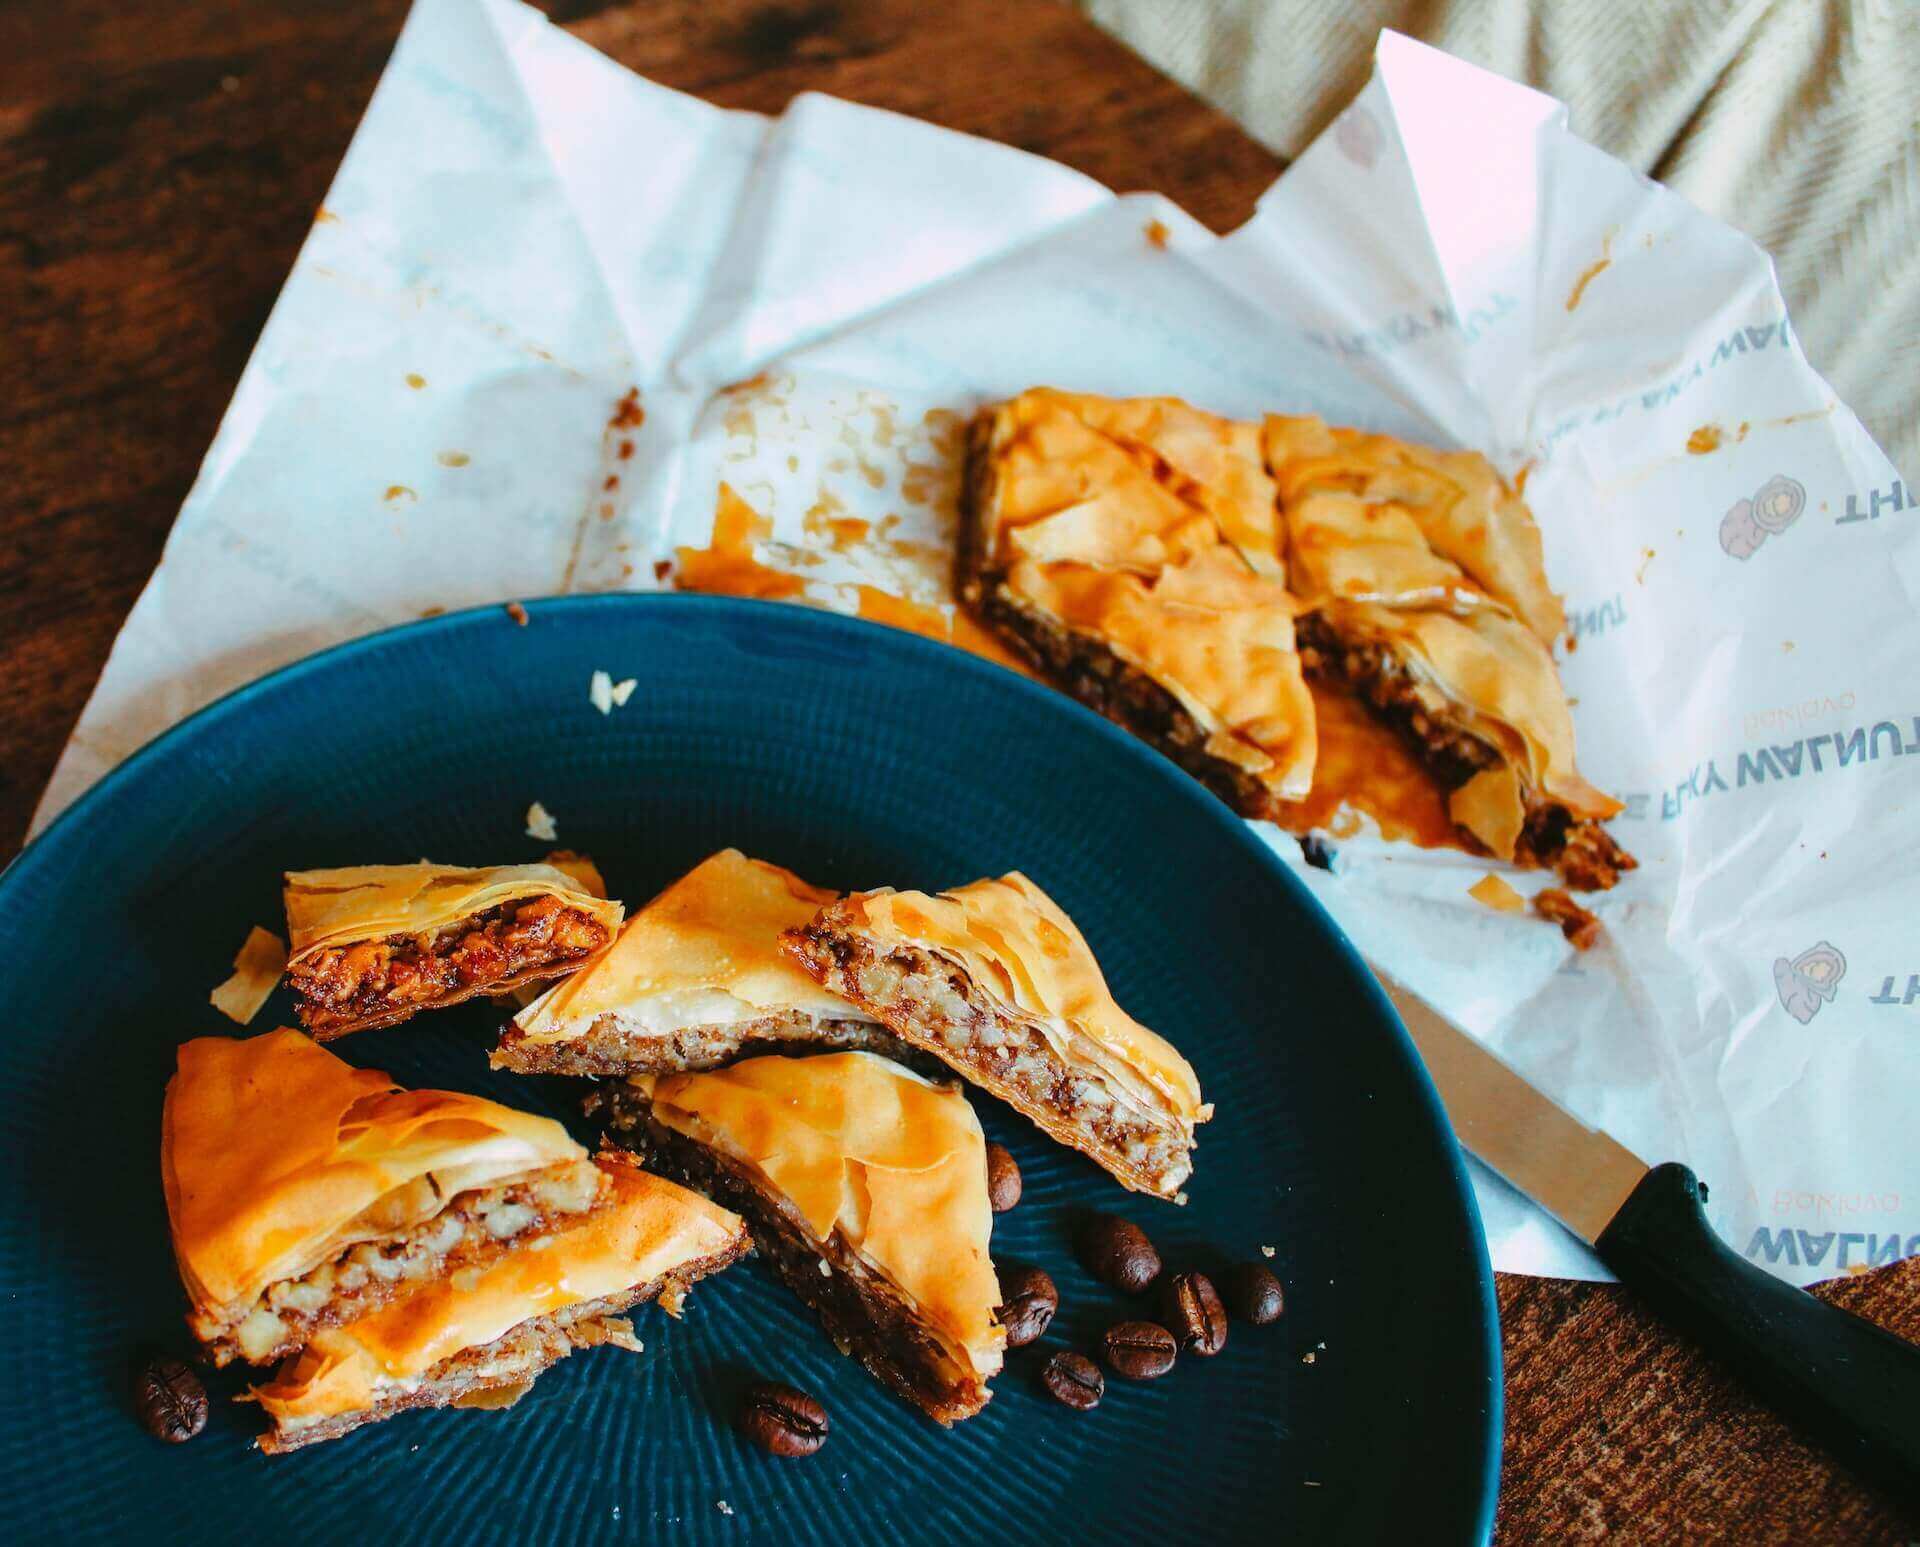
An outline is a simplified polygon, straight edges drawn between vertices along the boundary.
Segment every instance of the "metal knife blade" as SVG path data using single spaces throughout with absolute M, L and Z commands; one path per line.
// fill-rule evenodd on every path
M 1375 965 L 1375 973 L 1420 1052 L 1461 1144 L 1501 1177 L 1537 1203 L 1588 1244 L 1594 1244 L 1651 1167 L 1604 1132 L 1587 1126 L 1534 1087 L 1501 1059 Z

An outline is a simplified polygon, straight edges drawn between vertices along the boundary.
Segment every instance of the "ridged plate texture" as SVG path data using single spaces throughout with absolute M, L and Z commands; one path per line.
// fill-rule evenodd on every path
M 0 1538 L 31 1541 L 619 1542 L 1477 1542 L 1488 1530 L 1498 1461 L 1499 1371 L 1489 1272 L 1458 1154 L 1405 1035 L 1342 936 L 1250 830 L 1162 758 L 1058 695 L 942 645 L 794 607 L 690 596 L 538 602 L 524 628 L 498 608 L 430 620 L 315 657 L 225 699 L 134 757 L 25 852 L 0 881 L 0 952 L 9 985 L 0 1202 L 0 1292 L 12 1339 L 0 1422 Z M 237 1030 L 206 1003 L 251 924 L 280 925 L 282 870 L 420 858 L 484 865 L 539 857 L 523 816 L 537 798 L 632 907 L 717 847 L 733 844 L 827 885 L 939 887 L 1024 868 L 1081 923 L 1124 1006 L 1184 1050 L 1219 1113 L 1203 1130 L 1186 1208 L 1134 1196 L 982 1094 L 974 1105 L 1025 1170 L 1026 1201 L 995 1221 L 995 1257 L 1043 1264 L 1060 1284 L 1064 1310 L 1043 1343 L 1011 1356 L 986 1413 L 945 1433 L 898 1403 L 833 1348 L 762 1266 L 747 1263 L 696 1289 L 683 1322 L 641 1313 L 642 1357 L 605 1348 L 564 1361 L 509 1413 L 419 1413 L 277 1460 L 252 1448 L 260 1422 L 232 1371 L 213 1377 L 209 1432 L 177 1449 L 149 1439 L 130 1414 L 123 1369 L 142 1341 L 187 1346 L 156 1161 L 162 1093 L 179 1040 Z M 1234 1325 L 1225 1353 L 1148 1384 L 1114 1380 L 1096 1412 L 1070 1413 L 1039 1389 L 1040 1363 L 1140 1308 L 1097 1285 L 1073 1259 L 1073 1224 L 1093 1208 L 1122 1211 L 1147 1228 L 1172 1266 L 1271 1257 L 1287 1289 L 1285 1318 L 1266 1330 Z M 333 1045 L 409 1084 L 479 1091 L 574 1123 L 583 1084 L 489 1072 L 498 1012 L 472 1004 Z M 832 1439 L 811 1460 L 775 1460 L 748 1447 L 727 1422 L 736 1390 L 758 1376 L 813 1390 L 831 1411 Z M 586 697 L 593 670 L 640 679 L 630 702 L 603 717 Z M 292 1019 L 283 988 L 253 1029 Z

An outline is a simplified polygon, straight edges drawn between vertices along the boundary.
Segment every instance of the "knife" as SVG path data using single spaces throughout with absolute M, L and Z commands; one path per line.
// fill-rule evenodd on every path
M 1461 1144 L 1591 1246 L 1616 1276 L 1668 1322 L 1718 1358 L 1780 1414 L 1838 1460 L 1920 1513 L 1920 1348 L 1783 1282 L 1741 1258 L 1714 1233 L 1702 1207 L 1706 1191 L 1689 1167 L 1672 1162 L 1651 1166 L 1604 1132 L 1588 1127 L 1429 1005 L 1374 969 L 1422 1057 Z

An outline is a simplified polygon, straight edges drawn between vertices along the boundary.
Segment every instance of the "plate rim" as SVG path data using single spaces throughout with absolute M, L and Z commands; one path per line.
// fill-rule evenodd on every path
M 1480 1493 L 1473 1540 L 1491 1541 L 1504 1455 L 1504 1365 L 1494 1280 L 1486 1236 L 1460 1145 L 1429 1074 L 1404 1024 L 1364 959 L 1329 911 L 1239 815 L 1162 753 L 1052 686 L 946 642 L 824 608 L 770 600 L 686 592 L 643 591 L 561 595 L 521 600 L 525 625 L 507 611 L 508 602 L 486 603 L 396 624 L 320 649 L 231 689 L 164 730 L 106 772 L 22 847 L 0 872 L 0 908 L 55 850 L 56 840 L 206 727 L 293 682 L 408 639 L 463 630 L 493 618 L 515 627 L 532 626 L 543 616 L 657 609 L 756 619 L 850 635 L 863 645 L 920 654 L 940 669 L 971 674 L 993 691 L 1010 692 L 1047 704 L 1102 738 L 1119 754 L 1151 768 L 1173 794 L 1204 809 L 1225 840 L 1245 846 L 1317 919 L 1358 980 L 1413 1078 L 1415 1101 L 1441 1137 L 1447 1182 L 1466 1217 L 1485 1355 L 1480 1372 L 1486 1395 L 1480 1446 Z

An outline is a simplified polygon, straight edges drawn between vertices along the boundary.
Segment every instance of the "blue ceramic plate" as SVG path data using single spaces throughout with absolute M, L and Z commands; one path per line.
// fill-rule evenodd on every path
M 132 758 L 26 851 L 0 881 L 0 955 L 9 973 L 0 1289 L 9 1328 L 7 1398 L 0 1406 L 0 1536 L 13 1540 L 703 1542 L 1479 1542 L 1488 1535 L 1499 1459 L 1499 1359 L 1489 1268 L 1459 1155 L 1409 1041 L 1342 935 L 1250 831 L 1172 765 L 1064 698 L 940 644 L 799 608 L 693 596 L 541 602 L 524 628 L 495 608 L 424 622 L 322 654 L 228 697 Z M 717 847 L 733 844 L 830 886 L 935 888 L 1022 867 L 1081 923 L 1123 1005 L 1187 1054 L 1218 1114 L 1203 1130 L 1187 1208 L 1134 1196 L 984 1095 L 975 1106 L 1025 1170 L 1026 1201 L 994 1223 L 995 1257 L 1044 1264 L 1060 1285 L 1064 1308 L 1042 1343 L 1011 1355 L 986 1412 L 947 1433 L 898 1403 L 832 1347 L 759 1265 L 743 1265 L 696 1289 L 685 1321 L 641 1313 L 642 1357 L 603 1349 L 564 1361 L 509 1413 L 420 1413 L 278 1460 L 252 1449 L 259 1422 L 234 1372 L 208 1378 L 216 1409 L 205 1434 L 181 1448 L 150 1440 L 130 1414 L 123 1371 L 131 1349 L 151 1339 L 186 1348 L 156 1159 L 162 1094 L 179 1040 L 236 1030 L 206 1003 L 250 924 L 279 925 L 282 870 L 421 858 L 482 865 L 537 858 L 523 815 L 537 798 L 634 906 Z M 1042 1360 L 1136 1311 L 1075 1264 L 1072 1222 L 1090 1208 L 1120 1209 L 1144 1225 L 1173 1265 L 1273 1257 L 1288 1307 L 1274 1327 L 1234 1326 L 1225 1353 L 1143 1385 L 1114 1380 L 1096 1412 L 1070 1413 L 1038 1388 Z M 578 1084 L 489 1072 L 497 1012 L 474 1004 L 334 1044 L 352 1062 L 578 1120 Z M 775 1377 L 817 1392 L 832 1413 L 832 1439 L 804 1462 L 762 1456 L 728 1427 L 732 1395 L 750 1377 Z M 641 679 L 628 705 L 604 717 L 586 699 L 592 670 Z M 283 989 L 254 1028 L 291 1020 Z

